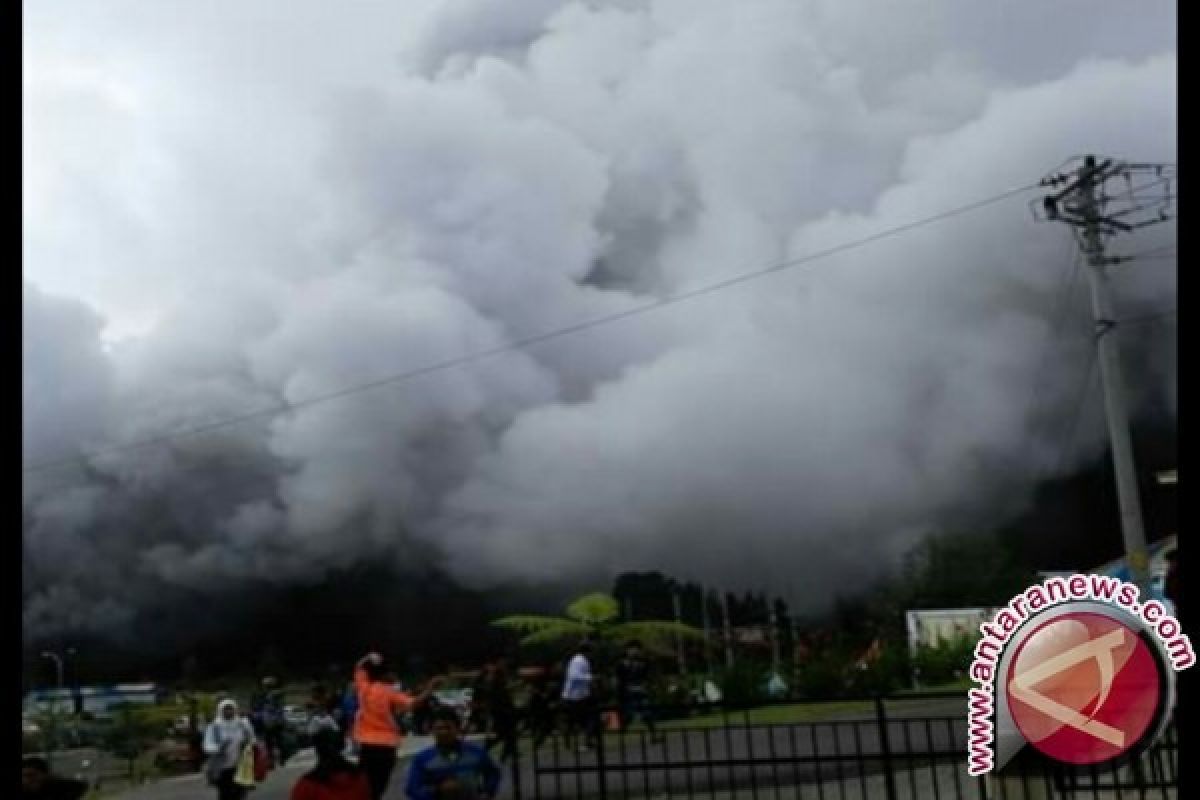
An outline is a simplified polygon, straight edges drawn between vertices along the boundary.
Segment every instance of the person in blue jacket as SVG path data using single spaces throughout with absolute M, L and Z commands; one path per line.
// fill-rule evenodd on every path
M 502 773 L 483 747 L 462 740 L 459 717 L 452 709 L 440 709 L 435 715 L 433 725 L 434 745 L 416 755 L 410 768 L 405 792 L 409 800 L 493 800 L 496 796 Z
M 352 681 L 344 691 L 335 721 L 346 734 L 347 746 L 347 751 L 352 754 L 357 754 L 357 744 L 353 739 L 353 732 L 358 709 L 358 698 L 357 691 Z

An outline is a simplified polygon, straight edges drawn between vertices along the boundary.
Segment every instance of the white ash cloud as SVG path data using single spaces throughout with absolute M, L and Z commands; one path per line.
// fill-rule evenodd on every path
M 587 320 L 862 236 L 1032 181 L 1068 156 L 1089 151 L 1167 162 L 1175 159 L 1174 7 L 1021 2 L 995 7 L 944 1 L 905 7 L 862 2 L 531 2 L 502 15 L 498 4 L 461 0 L 439 4 L 297 3 L 216 9 L 135 3 L 39 3 L 26 19 L 24 460 L 30 464 L 293 402 Z M 683 305 L 390 387 L 129 454 L 91 455 L 86 466 L 27 475 L 24 525 L 27 629 L 124 625 L 162 582 L 200 588 L 228 581 L 316 581 L 328 569 L 366 560 L 441 564 L 473 586 L 509 580 L 599 580 L 618 570 L 654 567 L 732 587 L 764 583 L 809 607 L 891 559 L 921 534 L 992 499 L 998 463 L 1034 474 L 1059 458 L 1041 423 L 1070 412 L 1088 347 L 1082 305 L 1053 351 L 1036 410 L 1028 407 L 1067 258 L 1065 229 L 1032 222 L 1021 198 Z M 1129 334 L 1144 362 L 1142 406 L 1174 408 L 1174 335 L 1149 325 Z M 1173 264 L 1128 268 L 1116 279 L 1123 311 L 1152 314 L 1175 303 Z M 1132 251 L 1174 240 L 1173 227 L 1131 241 Z

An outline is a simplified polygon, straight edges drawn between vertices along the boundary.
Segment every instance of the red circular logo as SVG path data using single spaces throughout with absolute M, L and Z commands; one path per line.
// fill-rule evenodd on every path
M 1163 678 L 1158 661 L 1138 633 L 1117 619 L 1100 613 L 1080 612 L 1061 615 L 1039 626 L 1021 643 L 1008 670 L 1006 688 L 1011 716 L 1024 738 L 1042 753 L 1056 760 L 1077 765 L 1094 764 L 1118 758 L 1139 744 L 1156 718 L 1162 701 Z

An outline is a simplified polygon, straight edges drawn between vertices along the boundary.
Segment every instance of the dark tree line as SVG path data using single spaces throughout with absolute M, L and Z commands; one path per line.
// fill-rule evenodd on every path
M 613 595 L 620 603 L 623 616 L 633 620 L 646 619 L 674 619 L 674 596 L 679 595 L 680 620 L 698 628 L 703 626 L 706 602 L 709 625 L 715 630 L 723 624 L 724 618 L 720 590 L 715 587 L 703 587 L 695 583 L 678 581 L 660 572 L 633 572 L 620 574 L 614 582 Z M 749 592 L 741 595 L 725 593 L 731 625 L 737 627 L 759 626 L 768 624 L 773 604 L 777 616 L 784 621 L 790 620 L 787 603 L 782 598 L 770 598 L 764 592 Z

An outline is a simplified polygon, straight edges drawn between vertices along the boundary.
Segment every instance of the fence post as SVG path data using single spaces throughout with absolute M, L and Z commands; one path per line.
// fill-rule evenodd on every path
M 512 775 L 513 795 L 514 800 L 522 800 L 520 773 L 520 754 L 521 744 L 519 735 L 517 735 L 517 742 L 512 751 L 511 771 Z
M 884 770 L 886 793 L 888 800 L 896 800 L 897 797 L 889 737 L 888 726 L 883 698 L 876 694 L 874 701 L 877 722 L 879 729 L 881 751 Z
M 598 721 L 598 734 L 596 738 L 597 749 L 598 784 L 600 800 L 607 800 L 606 765 L 605 753 L 606 749 L 605 737 L 608 733 L 603 710 Z

